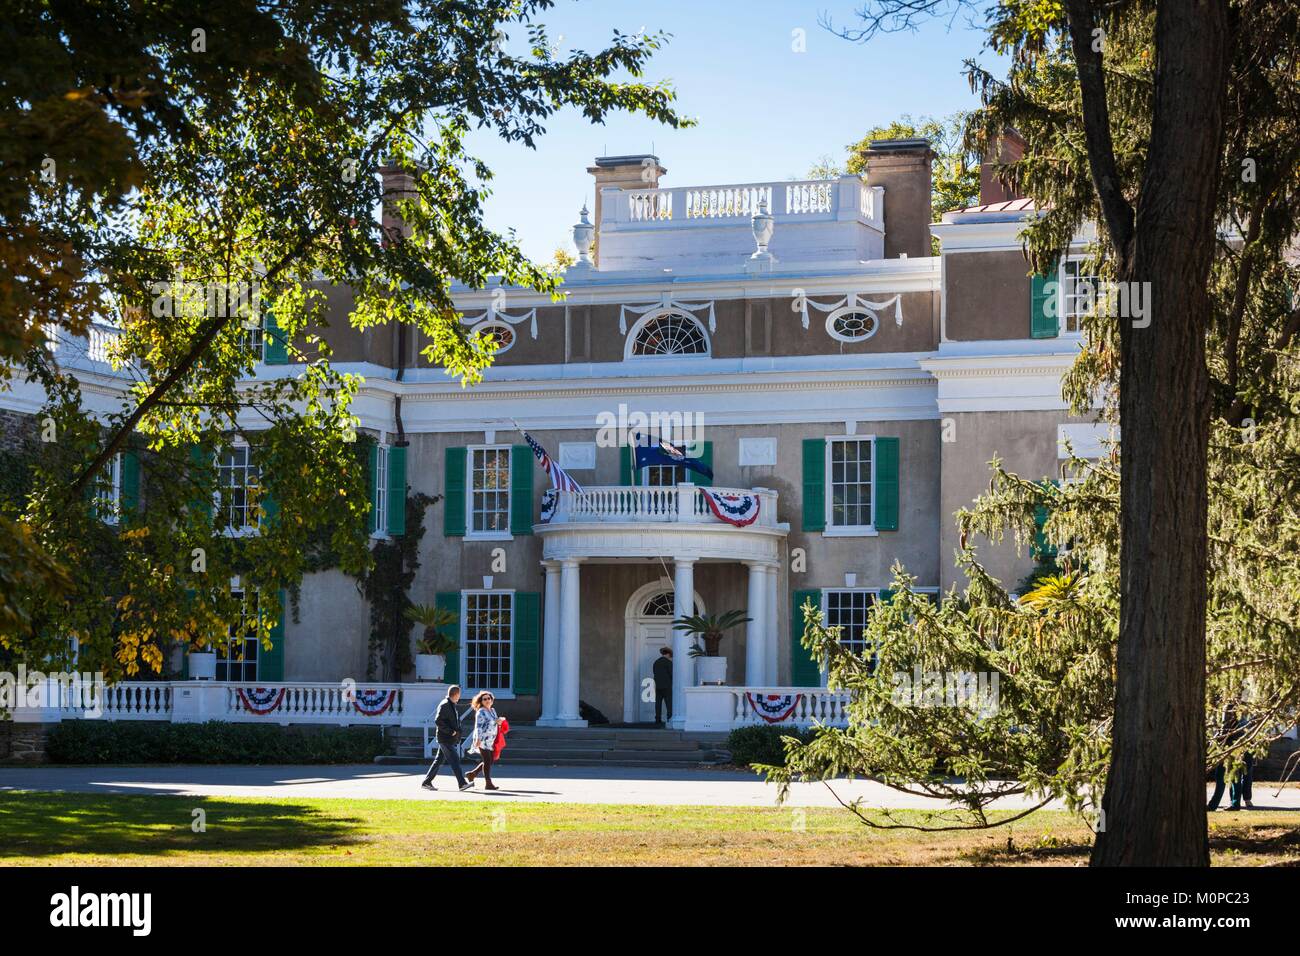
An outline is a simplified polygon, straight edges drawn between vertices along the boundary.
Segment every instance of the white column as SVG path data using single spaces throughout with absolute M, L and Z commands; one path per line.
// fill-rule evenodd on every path
M 586 726 L 586 722 L 579 717 L 580 630 L 579 563 L 578 559 L 564 559 L 561 564 L 560 581 L 560 610 L 559 703 L 554 719 L 556 724 L 562 726 Z
M 694 661 L 689 655 L 691 640 L 686 631 L 674 627 L 672 640 L 673 652 L 673 715 L 670 726 L 680 729 L 685 725 L 686 688 L 694 685 Z M 694 614 L 694 594 L 693 575 L 694 559 L 674 558 L 674 619 L 680 619 Z
M 745 682 L 748 687 L 764 686 L 767 657 L 766 648 L 768 628 L 766 622 L 768 605 L 767 588 L 768 579 L 765 566 L 758 562 L 748 562 L 748 589 L 747 616 L 751 619 L 746 623 L 745 646 Z
M 768 614 L 766 618 L 767 630 L 765 641 L 765 652 L 764 683 L 769 686 L 778 685 L 779 665 L 778 647 L 779 643 L 779 635 L 780 565 L 769 565 L 766 570 L 766 582 Z
M 541 702 L 541 712 L 538 724 L 551 723 L 559 708 L 560 641 L 561 571 L 559 561 L 543 562 L 545 569 L 542 691 Z

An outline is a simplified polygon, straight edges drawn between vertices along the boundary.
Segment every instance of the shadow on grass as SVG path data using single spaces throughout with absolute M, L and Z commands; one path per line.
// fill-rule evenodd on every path
M 70 853 L 104 855 L 142 854 L 163 856 L 175 853 L 252 853 L 345 845 L 357 842 L 364 836 L 361 819 L 330 815 L 314 807 L 284 803 L 252 803 L 194 796 L 52 793 L 7 792 L 0 802 L 0 861 L 12 857 L 39 857 Z M 194 832 L 195 810 L 201 810 L 206 832 Z
M 1265 822 L 1244 825 L 1230 829 L 1218 828 L 1209 834 L 1211 856 L 1236 855 L 1260 866 L 1300 866 L 1300 827 L 1271 825 Z M 1038 864 L 1062 866 L 1088 865 L 1093 842 L 1051 837 L 1043 838 L 1038 841 L 1018 844 L 1012 834 L 1002 843 L 961 853 L 961 858 L 978 865 L 1019 865 Z

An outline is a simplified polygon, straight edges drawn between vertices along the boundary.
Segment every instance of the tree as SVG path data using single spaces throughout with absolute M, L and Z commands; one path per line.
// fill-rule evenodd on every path
M 1256 255 L 1266 261 L 1294 237 L 1298 83 L 1294 66 L 1300 34 L 1295 5 L 1267 0 L 1163 0 L 1159 3 L 1014 0 L 990 7 L 989 46 L 1014 55 L 1012 77 L 998 85 L 972 66 L 972 80 L 984 93 L 990 119 L 982 131 L 996 136 L 1013 113 L 1031 151 L 1002 176 L 1051 209 L 1027 234 L 1033 268 L 1044 272 L 1085 220 L 1099 222 L 1105 271 L 1127 290 L 1140 290 L 1150 307 L 1142 321 L 1107 315 L 1090 328 L 1095 343 L 1081 359 L 1074 384 L 1090 376 L 1116 384 L 1124 451 L 1121 485 L 1120 614 L 1112 756 L 1103 805 L 1108 825 L 1094 847 L 1093 864 L 1203 865 L 1209 861 L 1204 808 L 1207 567 L 1207 456 L 1214 391 L 1206 349 L 1218 333 L 1213 296 L 1216 255 L 1227 258 L 1239 296 L 1226 314 L 1227 340 L 1241 333 L 1245 305 L 1259 275 Z M 986 5 L 958 0 L 878 0 L 863 9 L 863 27 L 843 34 L 857 40 L 913 25 L 918 16 Z M 1286 349 L 1297 328 L 1294 309 L 1257 315 L 1263 342 Z M 1271 186 L 1244 182 L 1242 149 L 1258 148 Z M 1251 221 L 1240 254 L 1218 243 L 1218 224 Z M 1033 84 L 1075 86 L 1074 98 L 1030 105 Z M 1237 401 L 1252 400 L 1240 376 L 1238 347 L 1225 355 Z M 1035 121 L 1058 131 L 1045 145 L 1026 127 Z M 1068 149 L 1076 162 L 1061 162 Z
M 558 280 L 524 258 L 514 241 L 483 227 L 481 204 L 492 172 L 464 150 L 465 135 L 476 126 L 531 146 L 555 111 L 572 106 L 596 123 L 615 110 L 632 110 L 677 125 L 669 88 L 636 82 L 662 36 L 615 34 L 606 50 L 559 52 L 537 19 L 552 0 L 446 3 L 383 0 L 265 4 L 238 0 L 186 16 L 169 4 L 146 2 L 110 9 L 94 5 L 20 4 L 0 42 L 10 96 L 0 108 L 0 153 L 6 158 L 0 204 L 0 259 L 12 266 L 0 283 L 0 366 L 41 379 L 60 438 L 33 464 L 30 494 L 0 517 L 16 530 L 12 559 L 31 568 L 63 568 L 87 583 L 78 601 L 57 598 L 47 574 L 4 596 L 4 646 L 41 654 L 85 631 L 87 656 L 119 662 L 109 675 L 160 666 L 162 642 L 193 631 L 211 633 L 239 616 L 215 582 L 241 565 L 283 587 L 301 567 L 292 550 L 322 527 L 354 532 L 366 511 L 349 404 L 357 382 L 332 370 L 322 335 L 324 291 L 330 284 L 350 287 L 354 327 L 400 322 L 425 336 L 424 355 L 470 384 L 491 360 L 491 344 L 464 333 L 450 296 L 454 280 L 480 288 L 495 274 L 507 282 L 550 292 Z M 213 501 L 212 455 L 241 431 L 254 445 L 278 510 L 257 539 L 228 540 L 204 503 Z M 113 362 L 135 379 L 123 407 L 100 423 L 83 407 L 74 379 L 46 347 L 46 335 L 76 336 L 101 317 L 111 322 Z M 147 458 L 148 492 L 157 508 L 126 520 L 113 545 L 124 565 L 113 582 L 98 578 L 90 539 L 104 543 L 90 492 L 118 453 L 137 450 Z M 264 335 L 302 369 L 298 375 L 250 384 L 256 335 Z M 177 571 L 205 541 L 215 555 L 204 587 Z M 336 540 L 349 565 L 360 558 L 348 541 Z
M 862 139 L 848 147 L 847 172 L 865 176 L 867 169 L 867 152 L 873 140 L 924 138 L 930 142 L 935 155 L 932 191 L 932 215 L 937 218 L 950 211 L 978 203 L 980 191 L 980 155 L 968 147 L 964 138 L 965 127 L 969 114 L 958 112 L 940 120 L 930 117 L 914 118 L 907 113 L 888 125 L 869 130 Z

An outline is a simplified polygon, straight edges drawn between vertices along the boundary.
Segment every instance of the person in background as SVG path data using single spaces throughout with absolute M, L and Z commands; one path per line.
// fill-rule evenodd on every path
M 448 689 L 447 694 L 437 707 L 435 714 L 435 730 L 438 747 L 438 752 L 421 785 L 424 789 L 435 790 L 433 779 L 444 760 L 449 764 L 458 781 L 459 787 L 462 791 L 473 786 L 467 781 L 463 772 L 458 751 L 458 744 L 461 736 L 460 727 L 460 717 L 455 705 L 461 695 L 461 688 L 457 685 L 451 685 Z
M 492 783 L 491 768 L 494 758 L 499 719 L 494 709 L 494 697 L 489 691 L 482 691 L 473 698 L 471 706 L 475 713 L 473 735 L 470 751 L 479 754 L 481 763 L 466 775 L 471 787 L 476 776 L 481 772 L 486 784 L 485 789 L 491 791 L 501 789 Z
M 666 646 L 660 649 L 660 656 L 655 661 L 652 668 L 653 677 L 655 685 L 655 723 L 659 726 L 663 726 L 662 708 L 666 707 L 668 721 L 672 720 L 672 697 L 673 669 L 672 650 Z

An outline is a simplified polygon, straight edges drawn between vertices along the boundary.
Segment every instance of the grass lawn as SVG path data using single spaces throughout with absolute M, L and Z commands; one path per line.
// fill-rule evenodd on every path
M 506 806 L 487 802 L 229 798 L 10 792 L 0 797 L 0 865 L 386 865 L 390 864 L 605 865 L 1079 865 L 1085 863 L 1092 835 L 1079 820 L 1063 812 L 1041 811 L 1009 826 L 981 832 L 919 833 L 911 830 L 871 831 L 843 810 L 545 804 Z M 1300 812 L 1253 812 L 1217 814 L 1210 819 L 1214 861 L 1218 865 L 1300 864 Z M 206 833 L 192 831 L 195 808 L 206 812 Z M 900 814 L 908 822 L 922 823 L 921 813 Z

